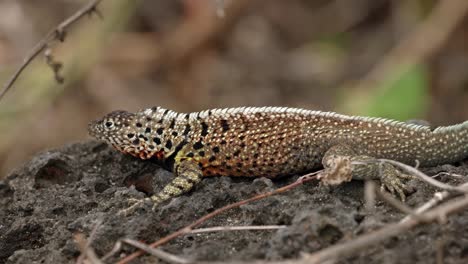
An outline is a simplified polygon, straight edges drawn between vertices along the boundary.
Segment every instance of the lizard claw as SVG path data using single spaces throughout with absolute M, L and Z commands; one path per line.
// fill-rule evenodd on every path
M 381 184 L 381 189 L 383 190 L 387 189 L 394 196 L 398 195 L 403 203 L 406 199 L 405 191 L 409 189 L 406 184 L 402 182 L 402 179 L 406 180 L 414 178 L 413 176 L 403 173 L 398 170 L 390 164 L 384 164 L 383 170 L 380 178 Z
M 124 216 L 128 216 L 132 214 L 137 210 L 144 207 L 148 202 L 151 203 L 151 199 L 148 198 L 140 199 L 131 198 L 127 200 L 131 205 L 125 209 L 120 210 L 118 213 L 118 215 Z

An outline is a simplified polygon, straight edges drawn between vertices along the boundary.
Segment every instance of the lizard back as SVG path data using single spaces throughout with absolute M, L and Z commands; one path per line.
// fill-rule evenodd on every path
M 145 159 L 155 159 L 171 167 L 175 160 L 190 159 L 197 161 L 202 168 L 205 176 L 215 175 L 226 176 L 261 176 L 272 177 L 307 172 L 320 166 L 324 153 L 332 146 L 338 144 L 348 144 L 359 154 L 395 160 L 414 165 L 417 159 L 423 167 L 460 160 L 468 156 L 468 122 L 452 126 L 437 128 L 433 130 L 427 126 L 416 125 L 380 118 L 349 116 L 328 112 L 312 111 L 303 109 L 280 107 L 248 107 L 216 109 L 192 113 L 178 113 L 159 107 L 153 107 L 134 114 L 122 111 L 112 112 L 102 119 L 90 124 L 90 133 L 98 138 L 105 140 L 121 151 Z

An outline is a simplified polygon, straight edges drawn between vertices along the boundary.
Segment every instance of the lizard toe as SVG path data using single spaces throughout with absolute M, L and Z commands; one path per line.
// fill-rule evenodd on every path
M 414 178 L 410 175 L 409 175 L 402 173 L 395 168 L 390 166 L 388 166 L 386 171 L 384 175 L 382 176 L 381 181 L 382 185 L 384 185 L 386 189 L 390 191 L 392 195 L 397 196 L 401 199 L 400 200 L 404 202 L 406 199 L 406 193 L 409 189 L 405 183 L 401 180 L 406 180 Z
M 119 211 L 118 214 L 118 215 L 123 216 L 128 216 L 132 214 L 136 211 L 141 208 L 144 208 L 146 204 L 151 203 L 151 199 L 147 198 L 141 199 L 129 198 L 131 199 L 128 199 L 129 204 L 131 204 L 130 206 L 126 208 Z
M 401 201 L 405 203 L 406 197 L 404 190 L 404 186 L 406 186 L 402 183 L 401 182 L 397 183 L 395 187 L 394 187 L 399 196 Z
M 414 175 L 408 174 L 401 172 L 400 171 L 398 177 L 401 179 L 409 180 L 417 178 Z
M 395 195 L 395 190 L 394 185 L 386 183 L 382 183 L 383 189 L 389 191 L 394 197 Z
M 387 190 L 389 190 L 394 196 L 398 196 L 403 203 L 406 199 L 406 194 L 411 192 L 411 190 L 406 183 L 409 180 L 414 179 L 414 176 L 407 174 L 402 172 L 392 165 L 384 162 L 381 172 L 380 180 Z

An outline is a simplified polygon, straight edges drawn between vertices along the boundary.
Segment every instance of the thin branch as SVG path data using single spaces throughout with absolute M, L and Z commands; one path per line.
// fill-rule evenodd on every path
M 382 162 L 387 162 L 399 167 L 411 174 L 417 177 L 438 188 L 445 190 L 444 192 L 436 192 L 433 198 L 418 208 L 414 210 L 414 214 L 419 214 L 426 211 L 440 203 L 448 198 L 457 196 L 461 194 L 465 194 L 468 193 L 468 183 L 465 183 L 458 186 L 451 186 L 436 180 L 434 178 L 427 175 L 421 172 L 415 168 L 397 161 L 390 160 L 384 159 L 378 159 Z M 410 215 L 405 218 L 401 221 L 406 221 L 412 216 Z M 354 164 L 365 164 L 362 162 L 354 162 Z M 420 162 L 416 162 L 417 167 Z M 399 208 L 403 211 L 406 209 Z M 387 197 L 383 197 L 384 199 Z
M 460 195 L 460 193 L 455 193 L 447 191 L 443 191 L 443 192 L 435 192 L 433 198 L 413 211 L 417 214 L 420 214 L 427 211 L 431 208 L 439 204 L 448 198 Z M 459 185 L 458 188 L 468 190 L 468 183 L 464 183 L 464 184 Z M 401 222 L 408 221 L 411 217 L 412 216 L 407 216 L 401 220 Z
M 342 243 L 331 246 L 311 254 L 305 254 L 299 259 L 276 261 L 230 261 L 198 262 L 205 264 L 219 264 L 223 263 L 234 264 L 297 264 L 334 263 L 347 257 L 357 254 L 381 241 L 405 232 L 419 225 L 428 224 L 439 220 L 439 219 L 458 212 L 468 209 L 468 197 L 464 197 L 464 198 L 452 201 L 438 207 L 426 213 L 420 214 L 416 217 L 410 217 L 409 221 L 389 224 L 380 229 L 357 237 Z
M 401 212 L 406 214 L 409 216 L 418 217 L 414 210 L 409 207 L 405 204 L 395 198 L 383 189 L 379 190 L 375 187 L 375 181 L 365 181 L 365 208 L 368 210 L 373 210 L 375 203 L 375 198 L 376 194 L 383 200 L 393 207 Z
M 81 263 L 83 260 L 82 256 L 86 257 L 89 262 L 93 264 L 103 264 L 103 262 L 98 258 L 96 254 L 92 248 L 88 246 L 89 244 L 86 239 L 84 235 L 82 233 L 78 233 L 74 235 L 74 238 L 81 252 L 81 254 L 79 258 L 78 259 L 77 263 Z
M 366 210 L 371 211 L 373 211 L 375 206 L 376 200 L 376 185 L 375 181 L 370 180 L 366 180 L 364 186 L 364 196 L 365 206 Z
M 288 191 L 304 183 L 312 180 L 316 178 L 315 176 L 322 171 L 316 171 L 318 172 L 311 173 L 299 178 L 298 180 L 293 183 L 277 189 L 273 191 L 257 195 L 251 198 L 244 200 L 225 206 L 214 211 L 200 218 L 194 222 L 182 228 L 177 231 L 170 234 L 151 244 L 150 243 L 150 247 L 154 248 L 166 243 L 182 235 L 190 232 L 196 227 L 200 225 L 206 221 L 230 209 L 239 207 L 246 204 Z M 117 264 L 123 264 L 128 263 L 132 260 L 143 254 L 143 251 L 138 251 L 120 260 Z
M 166 252 L 159 249 L 153 248 L 145 244 L 135 240 L 129 239 L 122 239 L 121 241 L 128 244 L 133 246 L 150 254 L 160 259 L 166 261 L 164 262 L 179 264 L 185 264 L 192 263 L 192 261 Z
M 419 208 L 403 220 L 397 223 L 387 225 L 379 230 L 363 235 L 349 241 L 329 247 L 315 253 L 305 256 L 301 259 L 297 260 L 280 261 L 276 263 L 323 263 L 329 261 L 337 260 L 354 254 L 364 248 L 368 247 L 388 238 L 398 235 L 419 225 L 426 224 L 445 219 L 449 215 L 468 208 L 468 197 L 463 198 L 446 203 L 426 212 L 426 208 L 423 213 Z M 292 184 L 285 186 L 274 191 L 258 195 L 246 200 L 241 201 L 221 208 L 201 218 L 189 225 L 151 244 L 150 247 L 156 247 L 168 242 L 181 235 L 191 232 L 197 226 L 209 219 L 227 210 L 276 194 L 284 192 L 312 179 L 318 172 L 302 177 Z M 119 261 L 118 264 L 125 264 L 144 253 L 140 251 L 134 253 Z M 459 195 L 461 192 L 453 193 L 446 191 L 438 196 L 448 197 L 451 195 Z M 463 191 L 468 189 L 468 183 L 455 187 Z
M 415 216 L 416 215 L 414 211 L 409 207 L 405 204 L 401 202 L 395 198 L 384 191 L 377 191 L 378 194 L 380 198 L 381 198 L 386 202 L 392 206 L 396 209 L 404 213 L 412 216 L 414 215 Z
M 386 239 L 400 234 L 416 226 L 436 221 L 449 215 L 466 209 L 468 208 L 468 197 L 463 197 L 465 198 L 449 202 L 423 214 L 419 214 L 417 218 L 411 217 L 406 221 L 388 225 L 376 231 L 362 235 L 356 238 L 340 244 L 334 245 L 309 255 L 298 261 L 294 261 L 294 263 L 323 263 L 327 261 L 331 261 L 341 259 L 359 252 L 368 247 Z
M 433 178 L 437 178 L 443 176 L 447 176 L 455 178 L 464 178 L 466 177 L 460 174 L 445 172 L 440 172 L 435 175 L 431 177 Z
M 100 218 L 99 218 L 94 225 L 93 229 L 91 231 L 88 239 L 86 241 L 86 239 L 83 234 L 79 233 L 74 236 L 79 248 L 80 248 L 81 254 L 77 259 L 76 263 L 78 264 L 83 262 L 83 260 L 86 256 L 93 263 L 102 263 L 102 261 L 98 259 L 98 258 L 94 251 L 90 246 L 92 242 L 95 238 L 97 231 L 101 225 L 104 219 Z
M 87 4 L 80 9 L 74 14 L 62 22 L 56 27 L 50 31 L 45 37 L 36 44 L 25 58 L 24 58 L 22 63 L 19 67 L 3 87 L 2 91 L 0 93 L 0 101 L 6 93 L 13 85 L 20 75 L 29 64 L 43 51 L 48 48 L 48 47 L 53 41 L 58 40 L 62 43 L 65 39 L 66 35 L 66 29 L 68 28 L 84 16 L 97 12 L 97 5 L 103 0 L 92 0 Z M 57 81 L 61 80 L 61 76 L 58 73 L 58 71 L 61 67 L 59 63 L 54 61 L 52 64 L 53 65 L 49 64 L 53 69 L 55 77 Z M 46 58 L 48 57 L 46 53 Z
M 87 246 L 89 247 L 91 245 L 92 241 L 94 241 L 96 234 L 98 230 L 101 226 L 103 221 L 103 218 L 98 218 L 93 228 L 90 233 Z
M 230 231 L 242 231 L 263 230 L 273 230 L 282 229 L 288 227 L 285 225 L 265 225 L 261 226 L 221 226 L 215 227 L 203 228 L 195 229 L 189 232 L 190 234 L 203 233 L 211 232 Z
M 101 261 L 106 261 L 106 260 L 114 255 L 121 250 L 122 246 L 122 241 L 120 240 L 118 240 L 115 244 L 111 251 L 110 251 L 101 258 L 103 260 Z
M 446 242 L 444 238 L 440 238 L 442 239 L 438 239 L 436 245 L 436 263 L 439 264 L 443 264 L 444 262 L 444 250 L 445 242 Z
M 383 159 L 378 159 L 381 161 L 386 162 L 399 167 L 411 174 L 432 185 L 443 190 L 454 191 L 465 193 L 467 192 L 467 189 L 456 186 L 449 185 L 436 180 L 433 178 L 408 165 L 393 160 Z

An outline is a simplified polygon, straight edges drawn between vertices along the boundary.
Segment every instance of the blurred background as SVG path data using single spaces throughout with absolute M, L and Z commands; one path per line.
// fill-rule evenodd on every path
M 117 109 L 133 111 L 157 105 L 183 112 L 219 107 L 250 106 L 287 106 L 354 114 L 387 117 L 401 120 L 424 119 L 435 125 L 445 125 L 468 120 L 468 18 L 465 14 L 468 6 L 465 0 L 288 0 L 103 0 L 98 7 L 99 12 L 85 16 L 67 32 L 65 42 L 53 42 L 49 47 L 54 60 L 64 65 L 60 72 L 65 82 L 58 84 L 42 52 L 26 69 L 0 103 L 0 178 L 38 152 L 88 138 L 86 129 L 89 121 Z M 82 0 L 50 0 L 44 1 L 0 0 L 0 85 L 4 84 L 36 43 L 61 22 L 89 2 Z

